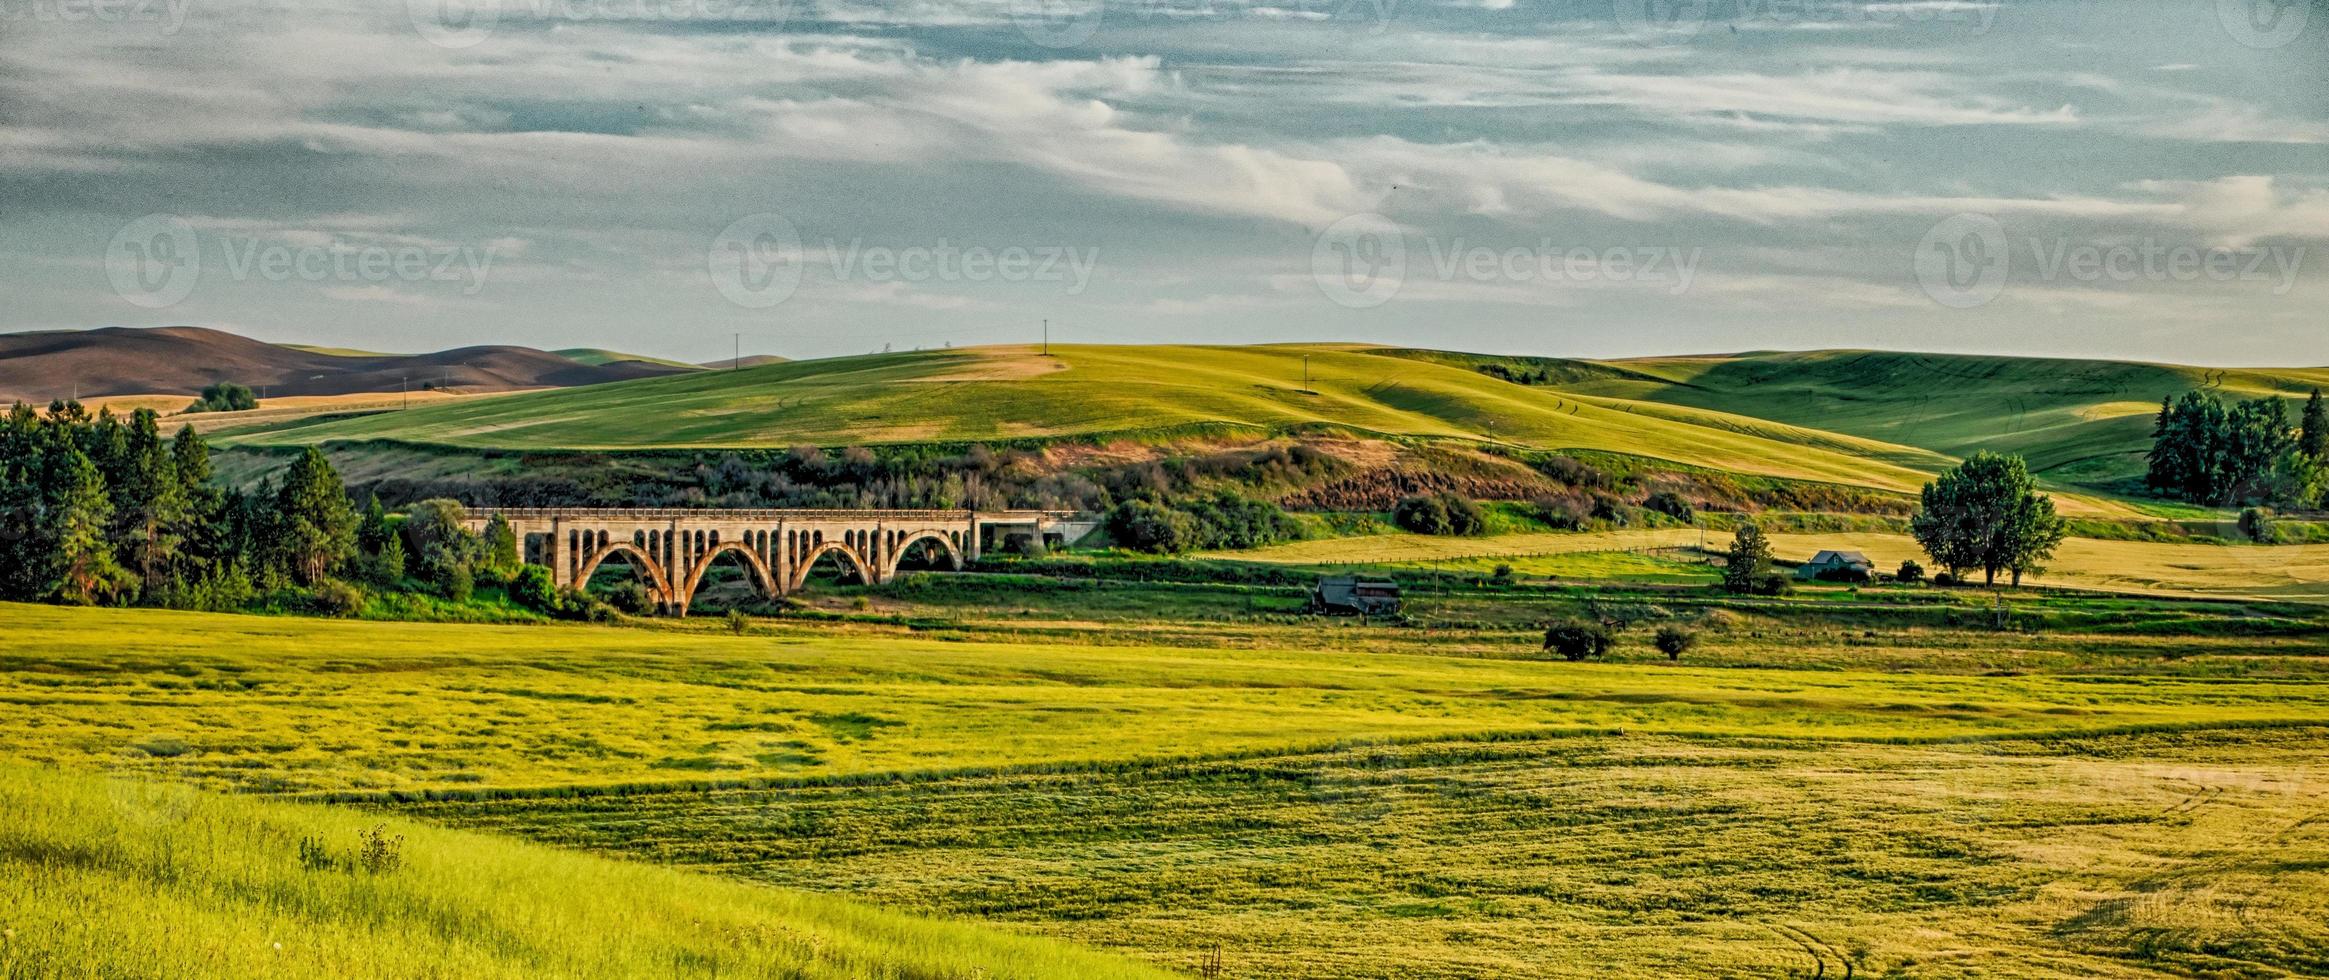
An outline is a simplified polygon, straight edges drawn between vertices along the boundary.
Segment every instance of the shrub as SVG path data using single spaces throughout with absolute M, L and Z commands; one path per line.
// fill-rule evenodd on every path
M 654 612 L 655 602 L 652 595 L 645 585 L 636 581 L 629 581 L 621 584 L 609 593 L 606 601 L 614 608 L 630 615 L 646 615 Z
M 1690 522 L 1695 519 L 1695 509 L 1689 501 L 1670 491 L 1661 491 L 1652 495 L 1645 501 L 1643 506 L 1650 510 L 1663 514 L 1679 521 Z
M 371 875 L 392 873 L 401 867 L 403 836 L 388 837 L 385 832 L 385 825 L 376 825 L 371 829 L 359 833 L 360 844 L 357 856 L 357 866 Z
M 1187 516 L 1159 504 L 1143 500 L 1130 500 L 1117 505 L 1108 512 L 1107 528 L 1117 544 L 1139 551 L 1170 554 L 1188 550 L 1194 545 L 1195 530 Z
M 473 597 L 475 582 L 473 574 L 468 566 L 463 564 L 441 566 L 435 579 L 436 585 L 446 599 L 457 604 L 467 604 Z
M 1953 572 L 1943 571 L 1932 576 L 1932 585 L 1939 587 L 1953 587 L 1960 584 L 1958 577 Z
M 740 610 L 730 609 L 726 614 L 724 623 L 726 627 L 733 635 L 740 636 L 744 635 L 750 626 L 750 618 Z
M 1925 569 L 1917 562 L 1913 560 L 1904 560 L 1899 567 L 1895 577 L 1899 582 L 1913 584 L 1923 581 L 1925 577 Z
M 1687 651 L 1695 645 L 1697 638 L 1696 634 L 1682 627 L 1669 625 L 1659 628 L 1655 635 L 1653 642 L 1656 648 L 1667 655 L 1670 660 L 1678 660 L 1681 654 Z
M 1591 519 L 1605 522 L 1614 527 L 1626 527 L 1631 525 L 1633 516 L 1621 500 L 1606 494 L 1595 493 L 1592 497 Z
M 1581 530 L 1585 526 L 1586 518 L 1584 510 L 1571 500 L 1554 497 L 1543 497 L 1533 502 L 1537 519 L 1553 529 L 1569 531 Z
M 1508 564 L 1500 563 L 1494 567 L 1492 574 L 1493 579 L 1499 584 L 1509 584 L 1513 581 L 1515 574 L 1513 567 Z
M 1403 499 L 1392 509 L 1392 521 L 1398 527 L 1418 534 L 1470 536 L 1483 533 L 1488 527 L 1485 512 L 1475 501 L 1455 493 L 1414 494 Z
M 400 541 L 394 535 L 383 539 L 377 552 L 360 552 L 350 560 L 350 572 L 357 578 L 370 584 L 393 589 L 402 579 L 406 570 L 406 557 Z
M 1543 649 L 1556 652 L 1570 662 L 1603 656 L 1614 642 L 1611 632 L 1598 624 L 1579 621 L 1552 624 L 1546 631 Z
M 2275 536 L 2275 515 L 2269 509 L 2258 507 L 2249 507 L 2242 510 L 2238 518 L 2238 528 L 2244 536 L 2257 543 L 2273 543 Z
M 1394 506 L 1391 517 L 1395 525 L 1414 534 L 1441 535 L 1450 533 L 1451 525 L 1445 502 L 1437 495 L 1413 495 L 1402 499 Z
M 361 611 L 364 603 L 364 595 L 359 589 L 347 583 L 332 579 L 324 579 L 317 582 L 312 588 L 311 603 L 316 612 L 322 615 L 343 618 L 354 616 Z
M 519 567 L 506 588 L 510 599 L 522 607 L 546 614 L 556 614 L 561 612 L 562 601 L 550 569 L 540 565 L 528 564 Z
M 1782 596 L 1788 594 L 1792 588 L 1789 577 L 1785 574 L 1773 572 L 1765 575 L 1756 581 L 1753 590 L 1755 594 L 1763 596 Z

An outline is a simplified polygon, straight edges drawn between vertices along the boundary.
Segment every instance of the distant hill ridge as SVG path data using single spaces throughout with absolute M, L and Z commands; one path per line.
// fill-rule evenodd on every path
M 267 396 L 333 395 L 439 387 L 481 392 L 544 387 L 570 387 L 696 371 L 692 366 L 613 355 L 599 362 L 521 346 L 485 345 L 408 356 L 273 344 L 209 328 L 175 326 L 156 328 L 108 328 L 0 334 L 0 404 L 19 400 L 41 404 L 58 398 L 146 394 L 193 394 L 211 384 L 225 380 L 264 390 Z

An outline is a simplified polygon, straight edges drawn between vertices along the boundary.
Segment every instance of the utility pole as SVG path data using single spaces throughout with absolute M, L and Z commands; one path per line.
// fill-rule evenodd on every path
M 1310 354 L 1304 354 L 1302 358 L 1303 372 L 1303 383 L 1302 388 L 1305 393 L 1311 391 Z
M 1043 330 L 1042 354 L 1047 357 L 1049 356 L 1048 341 L 1048 318 L 1042 320 Z
M 402 394 L 402 410 L 409 410 L 409 374 L 404 375 L 400 375 L 400 391 Z
M 734 341 L 734 357 L 732 361 L 732 370 L 740 370 L 740 332 L 733 333 Z

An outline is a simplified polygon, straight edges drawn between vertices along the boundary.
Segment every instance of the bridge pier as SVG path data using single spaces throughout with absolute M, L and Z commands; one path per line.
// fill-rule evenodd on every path
M 666 613 L 685 616 L 711 565 L 723 554 L 734 554 L 750 580 L 772 601 L 801 589 L 818 559 L 833 554 L 869 585 L 893 581 L 904 554 L 925 541 L 946 553 L 957 569 L 980 558 L 983 534 L 998 526 L 1040 535 L 1073 517 L 1068 512 L 872 511 L 767 509 L 758 510 L 557 508 L 477 511 L 467 520 L 471 530 L 481 530 L 496 512 L 509 522 L 522 545 L 539 537 L 538 553 L 559 588 L 585 588 L 600 564 L 612 558 L 631 566 Z

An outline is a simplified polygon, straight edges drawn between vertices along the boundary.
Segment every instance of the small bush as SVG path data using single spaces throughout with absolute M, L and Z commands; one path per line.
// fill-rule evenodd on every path
M 555 584 L 552 570 L 539 565 L 527 564 L 519 567 L 506 588 L 512 601 L 525 608 L 547 614 L 561 613 L 562 599 Z
M 385 825 L 378 825 L 359 834 L 360 844 L 357 857 L 357 866 L 369 874 L 386 874 L 396 872 L 401 866 L 403 836 L 388 837 L 385 832 Z
M 1493 568 L 1492 577 L 1497 584 L 1509 584 L 1515 579 L 1515 571 L 1511 565 L 1500 563 Z
M 1908 584 L 1915 584 L 1923 581 L 1926 573 L 1922 565 L 1913 560 L 1904 560 L 1899 567 L 1895 576 L 1897 581 Z
M 1695 518 L 1695 509 L 1689 501 L 1670 491 L 1661 491 L 1651 495 L 1644 503 L 1643 507 L 1683 522 L 1692 522 Z
M 1697 638 L 1696 634 L 1682 627 L 1669 625 L 1661 627 L 1655 635 L 1653 642 L 1656 648 L 1667 655 L 1670 660 L 1678 660 L 1681 654 L 1689 650 L 1695 645 Z
M 315 611 L 322 615 L 341 618 L 353 617 L 363 609 L 365 595 L 357 588 L 340 580 L 326 579 L 317 582 L 312 588 L 311 603 Z
M 740 610 L 729 609 L 725 617 L 725 626 L 733 635 L 740 636 L 744 635 L 750 626 L 750 618 Z
M 1583 529 L 1586 522 L 1585 510 L 1571 500 L 1555 497 L 1546 497 L 1537 499 L 1533 504 L 1537 519 L 1554 530 L 1574 531 Z
M 1754 583 L 1754 593 L 1763 596 L 1782 596 L 1787 594 L 1793 589 L 1788 575 L 1774 572 L 1765 575 Z
M 655 611 L 655 602 L 651 593 L 644 584 L 634 581 L 622 583 L 608 594 L 606 602 L 616 609 L 631 615 L 648 615 Z
M 1195 543 L 1195 529 L 1187 516 L 1164 506 L 1146 500 L 1130 500 L 1119 504 L 1108 512 L 1107 527 L 1111 536 L 1119 545 L 1139 551 L 1164 554 L 1177 553 L 1191 549 Z
M 1403 499 L 1394 507 L 1391 515 L 1394 525 L 1417 534 L 1468 536 L 1483 533 L 1487 527 L 1486 515 L 1476 502 L 1458 493 L 1416 494 Z
M 466 604 L 473 598 L 475 584 L 474 575 L 467 565 L 456 564 L 440 567 L 436 583 L 445 598 L 456 604 Z
M 1932 585 L 1939 587 L 1953 587 L 1959 585 L 1960 581 L 1954 573 L 1947 571 L 1942 571 L 1932 576 Z
M 2241 533 L 2253 542 L 2270 544 L 2275 542 L 2275 515 L 2271 510 L 2259 507 L 2249 507 L 2242 510 L 2238 518 L 2238 527 Z
M 1565 660 L 1578 661 L 1603 656 L 1615 640 L 1609 630 L 1596 623 L 1574 621 L 1554 624 L 1546 630 L 1543 649 L 1559 653 Z

